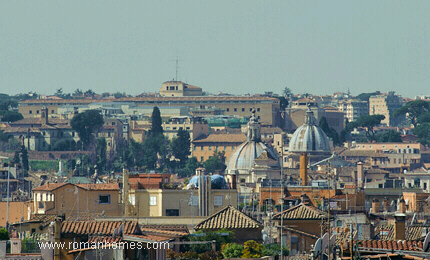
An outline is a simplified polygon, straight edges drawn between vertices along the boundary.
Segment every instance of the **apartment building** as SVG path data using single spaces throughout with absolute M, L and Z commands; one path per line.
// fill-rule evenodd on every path
M 339 110 L 343 112 L 345 114 L 345 118 L 348 119 L 349 122 L 354 121 L 361 116 L 365 115 L 369 115 L 369 103 L 365 101 L 355 100 L 350 100 L 343 102 L 338 105 Z
M 397 117 L 392 116 L 394 112 L 398 109 L 403 106 L 403 101 L 401 96 L 395 95 L 395 91 L 391 91 L 384 95 L 377 95 L 369 97 L 369 114 L 372 115 L 380 114 L 385 116 L 385 119 L 381 121 L 381 124 L 384 124 L 388 126 L 395 126 L 399 124 L 405 118 L 401 116 Z
M 59 183 L 48 183 L 33 190 L 33 210 L 32 214 L 65 214 L 66 218 L 70 216 L 78 217 L 79 214 L 90 215 L 88 214 L 111 216 L 122 216 L 122 208 L 119 202 L 119 193 L 120 189 L 117 183 L 101 184 L 81 184 Z

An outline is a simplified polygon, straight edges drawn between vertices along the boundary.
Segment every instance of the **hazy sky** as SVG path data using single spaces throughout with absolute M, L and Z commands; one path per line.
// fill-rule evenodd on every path
M 430 80 L 430 1 L 255 1 L 251 0 L 233 1 L 130 1 L 77 1 L 18 1 L 0 0 L 0 92 L 11 94 L 32 91 L 43 94 L 51 94 L 62 87 L 64 92 L 72 92 L 78 88 L 84 90 L 91 89 L 98 93 L 119 91 L 134 94 L 159 91 L 162 82 L 175 78 L 175 59 L 179 58 L 178 79 L 203 88 L 207 92 L 215 93 L 219 91 L 236 94 L 272 92 L 279 93 L 287 86 L 295 93 L 329 94 L 339 91 L 347 92 L 349 87 L 352 94 L 377 90 L 385 92 L 391 90 L 404 96 L 413 97 L 420 94 L 430 94 L 429 84 Z

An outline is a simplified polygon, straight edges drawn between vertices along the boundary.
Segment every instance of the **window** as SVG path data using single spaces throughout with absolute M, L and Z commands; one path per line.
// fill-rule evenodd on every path
M 173 130 L 176 130 L 177 128 L 178 127 L 173 127 Z
M 218 151 L 219 147 L 217 146 L 216 145 L 215 151 Z
M 29 114 L 32 114 L 32 110 L 29 110 Z
M 226 151 L 227 150 L 227 146 L 224 146 L 224 151 Z
M 115 122 L 112 122 L 112 126 L 115 126 Z
M 245 110 L 245 108 L 242 108 L 242 112 L 246 111 Z
M 249 108 L 249 111 L 252 112 L 252 108 Z
M 166 130 L 170 130 L 170 127 L 166 127 Z
M 179 216 L 179 210 L 177 209 L 166 209 L 166 216 Z
M 237 108 L 234 108 L 234 111 L 237 112 Z
M 51 113 L 54 114 L 54 110 L 51 110 Z
M 110 195 L 99 195 L 99 204 L 110 204 Z
M 222 206 L 223 204 L 223 196 L 214 196 L 214 206 Z
M 39 209 L 43 209 L 44 207 L 44 202 L 41 202 L 40 200 L 39 205 Z
M 37 110 L 36 113 L 39 114 L 39 110 Z
M 257 111 L 260 111 L 260 108 L 257 108 Z
M 194 146 L 194 150 L 195 152 L 197 147 L 195 146 Z
M 209 145 L 209 151 L 213 150 L 212 149 L 211 145 L 210 147 Z
M 157 205 L 157 197 L 155 196 L 150 196 L 150 206 L 154 206 Z
M 200 147 L 201 149 L 202 152 L 204 149 L 204 147 L 203 146 Z
M 229 112 L 229 108 L 227 108 L 226 111 Z M 30 113 L 31 115 L 31 110 Z
M 190 198 L 190 202 L 191 200 L 190 205 L 193 206 L 197 206 L 198 204 L 198 196 L 192 195 Z
M 199 159 L 201 159 L 200 162 L 203 162 L 204 161 L 204 157 L 203 156 Z
M 72 132 L 72 137 L 75 137 L 75 132 Z

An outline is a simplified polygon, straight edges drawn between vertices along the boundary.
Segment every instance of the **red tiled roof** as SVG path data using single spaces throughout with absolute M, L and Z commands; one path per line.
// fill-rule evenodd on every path
M 195 225 L 195 230 L 208 229 L 223 229 L 221 228 L 230 229 L 255 229 L 262 228 L 262 224 L 250 217 L 244 213 L 231 206 L 227 206 L 214 214 L 203 221 Z
M 190 234 L 188 232 L 184 232 L 172 230 L 163 230 L 155 228 L 151 228 L 141 227 L 141 231 L 146 234 L 157 234 L 161 235 L 178 236 L 185 236 Z
M 41 186 L 33 189 L 33 191 L 52 191 L 56 189 L 69 184 L 70 183 L 48 183 L 46 184 Z
M 77 186 L 87 190 L 120 190 L 119 185 L 116 183 L 107 183 L 95 184 L 91 183 L 93 184 L 74 184 Z
M 242 143 L 246 141 L 246 137 L 245 134 L 211 134 L 206 137 L 201 139 L 195 140 L 194 139 L 193 143 L 204 143 L 208 142 L 217 143 Z
M 171 239 L 168 237 L 159 236 L 155 235 L 133 235 L 129 234 L 131 235 L 126 235 L 124 238 L 124 240 L 128 240 L 130 238 L 134 238 L 146 240 L 154 241 L 158 242 L 167 241 Z
M 385 249 L 394 250 L 417 251 L 423 251 L 423 245 L 422 241 L 401 240 L 397 241 L 393 240 L 359 240 L 358 242 L 362 244 L 358 247 L 369 248 Z M 357 241 L 353 241 L 353 244 L 356 244 Z
M 326 217 L 324 213 L 320 210 L 317 208 L 300 203 L 300 204 L 284 211 L 273 216 L 274 221 L 275 220 L 280 220 L 281 218 L 281 214 L 284 220 L 321 220 L 321 219 Z
M 62 234 L 85 235 L 97 234 L 100 235 L 112 235 L 115 228 L 119 229 L 123 222 L 121 221 L 63 221 L 61 231 Z M 124 224 L 123 234 L 133 234 L 138 227 L 137 222 L 125 221 Z

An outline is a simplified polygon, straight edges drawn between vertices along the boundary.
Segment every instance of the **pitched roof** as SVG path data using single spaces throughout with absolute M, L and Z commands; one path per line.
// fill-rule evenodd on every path
M 74 184 L 77 186 L 87 190 L 120 190 L 119 185 L 116 183 L 104 183 L 96 184 L 92 183 L 90 184 Z
M 194 230 L 209 229 L 223 229 L 221 228 L 230 229 L 248 229 L 252 228 L 257 229 L 263 227 L 261 223 L 255 220 L 244 213 L 231 206 L 227 206 L 214 214 L 203 221 L 194 226 Z
M 97 234 L 100 235 L 112 235 L 115 228 L 119 229 L 123 222 L 121 221 L 63 221 L 61 231 L 62 234 L 85 235 Z M 124 224 L 123 234 L 133 234 L 138 226 L 137 222 L 125 221 Z
M 223 143 L 242 143 L 246 141 L 246 136 L 243 134 L 211 134 L 206 137 L 196 140 L 193 141 L 193 143 L 199 143 L 214 142 Z
M 326 217 L 325 213 L 318 209 L 312 206 L 309 206 L 302 203 L 300 203 L 300 204 L 284 211 L 273 216 L 274 221 L 275 220 L 280 220 L 281 218 L 281 214 L 284 220 L 321 220 L 322 218 L 326 218 Z
M 360 240 L 358 241 L 353 241 L 354 246 L 357 242 L 361 243 L 361 247 L 366 248 L 373 248 L 382 249 L 395 250 L 416 251 L 423 251 L 423 245 L 422 241 L 400 240 L 397 241 L 393 240 Z
M 70 183 L 48 183 L 46 184 L 41 186 L 33 189 L 33 191 L 52 191 L 56 189 L 69 184 Z

